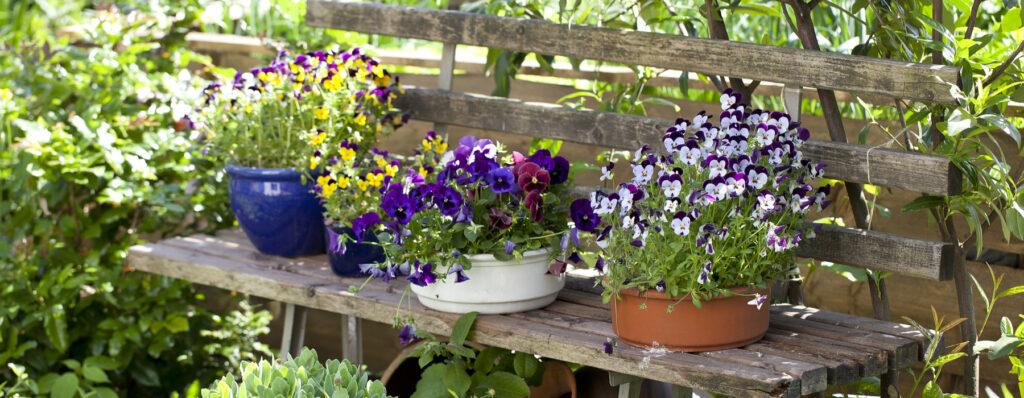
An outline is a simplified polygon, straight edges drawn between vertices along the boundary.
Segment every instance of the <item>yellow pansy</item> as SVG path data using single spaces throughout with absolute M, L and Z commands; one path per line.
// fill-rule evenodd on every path
M 383 156 L 377 154 L 374 158 L 375 162 L 377 166 L 382 168 L 389 164 L 388 163 Z
M 310 141 L 313 146 L 318 146 L 322 144 L 325 140 L 326 136 L 325 132 L 319 132 L 312 136 L 311 140 Z
M 373 79 L 375 84 L 380 87 L 385 87 L 389 85 L 390 83 L 390 76 L 381 74 L 381 75 L 376 77 Z
M 331 78 L 324 82 L 324 86 L 327 90 L 331 91 L 335 91 L 340 89 L 343 81 L 340 74 L 336 73 Z
M 367 176 L 368 183 L 374 187 L 379 187 L 383 184 L 384 176 L 383 174 L 377 173 L 372 173 Z
M 264 72 L 260 72 L 257 74 L 257 78 L 262 81 L 264 82 L 268 82 L 269 78 L 270 78 L 268 73 Z
M 347 162 L 353 160 L 356 155 L 356 154 L 355 150 L 346 147 L 342 147 L 339 151 L 339 153 L 342 159 Z
M 312 169 L 316 169 L 319 164 L 319 158 L 314 156 L 310 158 L 310 165 L 309 167 L 312 171 Z
M 247 104 L 244 109 L 244 112 L 247 113 L 251 113 L 253 109 L 252 105 L 251 104 Z
M 338 189 L 338 185 L 327 176 L 321 176 L 317 178 L 318 185 L 321 187 L 321 190 L 323 197 L 328 198 L 332 196 L 334 192 Z
M 369 186 L 369 182 L 365 180 L 361 179 L 357 181 L 357 187 L 358 187 L 360 191 L 365 191 L 367 190 Z
M 367 119 L 366 115 L 362 113 L 361 113 L 355 117 L 354 120 L 357 125 L 361 126 L 365 126 Z
M 340 188 L 345 189 L 347 189 L 350 185 L 350 179 L 346 177 L 342 176 L 341 175 L 338 179 L 337 184 Z
M 385 173 L 386 175 L 390 177 L 394 177 L 397 173 L 399 169 L 398 166 L 389 164 L 384 167 Z
M 314 114 L 315 117 L 320 120 L 326 120 L 329 116 L 329 109 L 323 106 L 322 106 L 313 110 Z
M 420 166 L 418 172 L 421 176 L 425 178 L 426 177 L 428 173 L 426 169 L 424 167 Z
M 432 150 L 432 142 L 429 140 L 425 138 L 424 138 L 421 143 L 421 145 L 425 151 L 429 151 Z
M 444 140 L 439 137 L 435 139 L 434 148 L 435 152 L 439 154 L 443 154 L 447 149 L 448 144 Z

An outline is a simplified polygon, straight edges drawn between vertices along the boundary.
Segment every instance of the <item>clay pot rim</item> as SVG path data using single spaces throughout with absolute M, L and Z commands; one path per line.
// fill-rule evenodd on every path
M 685 293 L 684 295 L 677 297 L 672 297 L 664 292 L 659 292 L 653 289 L 648 289 L 642 293 L 636 288 L 629 288 L 625 289 L 621 289 L 616 293 L 620 294 L 625 294 L 645 298 L 663 300 L 678 300 L 690 298 L 690 293 Z M 728 290 L 736 294 L 730 298 L 739 295 L 750 294 L 767 291 L 767 288 L 760 288 L 753 285 L 748 286 L 742 286 L 730 288 Z M 714 300 L 727 298 L 723 296 L 718 296 L 709 300 Z M 619 301 L 617 297 L 615 301 Z

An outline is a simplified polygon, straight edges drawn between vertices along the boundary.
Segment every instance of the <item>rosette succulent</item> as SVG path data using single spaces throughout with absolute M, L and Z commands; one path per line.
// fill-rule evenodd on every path
M 380 205 L 378 211 L 367 213 L 359 218 L 373 221 L 362 228 L 374 228 L 388 258 L 387 263 L 365 270 L 372 276 L 387 280 L 404 275 L 412 283 L 422 286 L 449 278 L 456 283 L 469 280 L 465 272 L 473 266 L 463 254 L 490 254 L 501 260 L 510 260 L 532 250 L 551 248 L 554 257 L 560 255 L 559 245 L 568 234 L 568 185 L 571 164 L 564 157 L 554 156 L 546 149 L 537 150 L 528 156 L 517 152 L 506 155 L 501 145 L 490 140 L 467 136 L 460 140 L 458 146 L 444 153 L 436 165 L 438 175 L 432 179 L 392 179 L 380 192 Z
M 661 148 L 654 149 L 644 146 L 633 153 L 629 163 L 631 178 L 615 187 L 607 187 L 571 204 L 571 217 L 578 231 L 590 232 L 599 248 L 595 266 L 605 274 L 606 298 L 624 288 L 662 291 L 676 298 L 688 295 L 695 302 L 726 294 L 730 288 L 762 284 L 794 267 L 793 249 L 814 233 L 804 222 L 806 212 L 829 206 L 829 186 L 815 187 L 811 184 L 823 173 L 824 165 L 804 159 L 800 149 L 810 133 L 784 113 L 749 109 L 741 103 L 739 94 L 727 90 L 722 97 L 723 111 L 716 126 L 703 111 L 690 120 L 680 119 L 665 132 Z M 602 180 L 611 181 L 612 164 L 602 169 Z M 764 299 L 759 297 L 751 302 L 758 306 Z

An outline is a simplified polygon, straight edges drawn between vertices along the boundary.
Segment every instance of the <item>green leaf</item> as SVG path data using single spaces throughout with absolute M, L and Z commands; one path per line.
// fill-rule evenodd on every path
M 925 386 L 922 392 L 922 398 L 942 398 L 943 394 L 939 386 L 933 381 L 929 381 Z
M 49 340 L 56 350 L 62 353 L 67 350 L 69 343 L 67 333 L 66 315 L 62 304 L 58 304 L 51 307 L 44 320 L 44 329 Z
M 901 211 L 908 212 L 933 208 L 941 205 L 945 203 L 945 199 L 943 197 L 935 196 L 929 196 L 925 195 L 917 198 L 903 206 Z
M 965 112 L 961 109 L 954 109 L 948 118 L 946 136 L 955 136 L 972 127 L 976 124 L 971 115 Z
M 514 370 L 517 375 L 525 379 L 531 378 L 537 370 L 540 364 L 540 363 L 534 356 L 527 353 L 517 352 L 513 359 Z
M 476 373 L 488 374 L 494 369 L 495 361 L 507 351 L 499 348 L 491 347 L 487 347 L 479 352 L 473 366 Z
M 461 397 L 467 393 L 470 387 L 471 380 L 464 367 L 461 363 L 451 363 L 446 366 L 445 373 L 443 377 L 443 381 L 449 392 L 454 393 L 456 396 Z
M 529 395 L 529 388 L 525 380 L 511 373 L 499 371 L 486 376 L 478 383 L 478 390 L 482 390 L 484 396 L 492 391 L 495 398 L 521 398 Z
M 1012 9 L 1004 15 L 1000 22 L 999 27 L 1000 32 L 1005 33 L 1010 33 L 1017 30 L 1021 28 L 1022 24 L 1022 19 L 1021 15 L 1022 9 L 1018 8 L 1016 9 Z
M 446 368 L 444 364 L 434 364 L 427 368 L 423 373 L 416 385 L 416 389 L 411 398 L 449 398 L 450 396 L 444 383 L 443 379 L 446 372 Z
M 1021 145 L 1021 134 L 1017 128 L 1005 117 L 1001 115 L 991 114 L 980 115 L 978 118 L 998 128 L 1011 137 L 1019 148 Z
M 119 397 L 115 391 L 110 388 L 106 387 L 100 387 L 93 390 L 98 398 L 117 398 Z M 196 390 L 196 395 L 187 395 L 186 398 L 193 398 L 198 396 L 198 386 Z M 197 386 L 199 384 L 194 384 Z
M 1013 336 L 1003 336 L 999 339 L 994 341 L 979 341 L 975 348 L 975 352 L 987 351 L 989 360 L 993 360 L 1005 357 L 1009 355 L 1018 347 L 1024 344 L 1024 339 Z
M 473 325 L 478 314 L 477 312 L 470 312 L 463 315 L 458 319 L 453 327 L 449 342 L 459 346 L 463 345 Z
M 73 398 L 77 393 L 79 382 L 78 377 L 73 373 L 65 373 L 55 380 L 50 393 L 50 398 Z
M 16 119 L 12 123 L 26 133 L 24 140 L 30 143 L 40 144 L 44 144 L 49 142 L 51 138 L 51 132 L 38 123 L 36 122 L 20 119 Z
M 166 321 L 165 325 L 168 330 L 173 333 L 179 333 L 184 332 L 189 330 L 189 324 L 187 319 L 183 316 L 174 316 Z
M 1000 292 L 995 296 L 995 300 L 1001 299 L 1006 297 L 1015 295 L 1020 294 L 1024 294 L 1024 284 L 1019 286 L 1015 286 L 1004 290 Z
M 97 367 L 90 366 L 86 366 L 82 368 L 82 373 L 85 378 L 90 381 L 96 383 L 109 383 L 110 381 L 107 376 L 105 372 L 101 369 Z

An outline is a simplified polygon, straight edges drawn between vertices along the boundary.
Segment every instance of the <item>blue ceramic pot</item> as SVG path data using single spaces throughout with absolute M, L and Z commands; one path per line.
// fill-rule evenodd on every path
M 333 272 L 341 276 L 361 276 L 360 264 L 371 264 L 385 261 L 383 247 L 374 244 L 378 242 L 375 236 L 369 233 L 363 241 L 372 243 L 356 243 L 354 231 L 349 227 L 334 225 L 325 228 L 325 240 L 330 264 Z M 349 238 L 343 250 L 339 242 L 340 235 L 345 235 Z
M 274 168 L 256 168 L 227 165 L 226 170 L 230 178 L 229 189 L 229 198 L 232 209 L 241 227 L 255 247 L 263 254 L 293 257 L 323 254 L 325 250 L 323 235 L 324 222 L 322 204 L 308 186 L 302 183 L 300 174 L 292 169 Z

